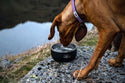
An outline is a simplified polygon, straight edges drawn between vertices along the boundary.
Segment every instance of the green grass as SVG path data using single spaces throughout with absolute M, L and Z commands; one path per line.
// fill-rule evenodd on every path
M 85 43 L 81 43 L 81 45 L 92 46 L 96 46 L 98 39 L 99 38 L 92 38 L 90 39 L 83 42 Z
M 76 42 L 74 38 L 73 41 L 73 43 L 75 43 L 79 46 L 90 46 L 95 47 L 97 44 L 98 40 L 98 36 L 97 35 L 93 35 L 90 33 L 86 35 L 80 42 Z

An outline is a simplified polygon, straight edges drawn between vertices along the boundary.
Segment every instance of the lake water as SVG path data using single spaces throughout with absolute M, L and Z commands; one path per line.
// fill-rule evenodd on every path
M 50 27 L 52 23 L 51 22 L 41 23 L 34 22 L 30 21 L 28 21 L 26 22 L 25 23 L 16 25 L 14 28 L 10 29 L 5 29 L 0 31 L 0 57 L 7 55 L 11 55 L 11 54 L 15 55 L 20 53 L 25 52 L 32 48 L 33 47 L 38 47 L 36 46 L 41 45 L 51 42 L 58 40 L 59 36 L 58 38 L 58 34 L 57 29 L 55 35 L 53 39 L 54 40 L 48 41 L 48 36 L 50 32 Z M 91 30 L 93 25 L 89 23 L 87 23 L 88 30 Z

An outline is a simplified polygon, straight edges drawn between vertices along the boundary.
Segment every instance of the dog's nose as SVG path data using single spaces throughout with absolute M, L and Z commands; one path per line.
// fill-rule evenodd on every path
M 67 47 L 69 45 L 69 41 L 68 43 L 65 39 L 60 38 L 60 43 L 65 47 Z

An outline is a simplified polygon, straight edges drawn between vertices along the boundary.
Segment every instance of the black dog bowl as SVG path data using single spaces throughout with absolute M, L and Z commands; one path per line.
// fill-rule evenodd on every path
M 75 45 L 74 44 L 70 44 L 66 47 L 62 47 L 64 46 L 60 43 L 58 43 L 54 44 L 51 48 L 51 54 L 53 59 L 58 62 L 68 62 L 74 60 L 77 54 L 77 49 Z

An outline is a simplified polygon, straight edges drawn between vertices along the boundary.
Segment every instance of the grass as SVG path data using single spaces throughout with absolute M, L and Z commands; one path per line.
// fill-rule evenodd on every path
M 81 42 L 78 43 L 79 46 L 96 46 L 98 38 L 92 38 L 88 40 L 86 39 Z
M 16 57 L 13 56 L 9 57 L 5 57 L 8 59 L 12 61 L 14 61 L 14 59 L 16 60 L 18 56 L 18 58 L 19 58 L 23 56 L 25 56 L 22 60 L 14 64 L 9 68 L 5 70 L 2 70 L 2 68 L 0 68 L 0 83 L 7 83 L 9 82 L 16 83 L 30 71 L 37 63 L 41 61 L 50 56 L 50 48 L 51 44 L 46 44 L 48 45 L 43 46 L 41 49 L 36 52 L 34 52 L 29 56 L 27 56 L 24 54 L 17 56 L 19 55 L 15 56 Z M 13 59 L 11 58 L 14 57 L 15 58 Z
M 13 62 L 17 59 L 21 57 L 25 57 L 22 60 L 16 63 L 15 63 L 9 68 L 5 70 L 4 71 L 1 67 L 0 70 L 0 83 L 16 83 L 30 71 L 38 62 L 42 61 L 48 57 L 50 56 L 50 50 L 51 44 L 47 44 L 45 45 L 41 48 L 39 48 L 36 50 L 31 50 L 25 53 L 20 54 L 16 56 L 6 57 L 8 59 Z M 72 43 L 74 43 L 79 46 L 96 46 L 98 38 L 98 35 L 96 35 L 98 34 L 88 33 L 85 38 L 84 38 L 79 42 L 77 42 L 73 39 Z M 25 55 L 30 55 L 28 56 Z
M 97 45 L 98 39 L 98 34 L 95 30 L 94 34 L 93 32 L 88 32 L 86 36 L 79 42 L 76 42 L 74 38 L 72 42 L 77 44 L 79 46 L 90 46 L 95 47 Z

